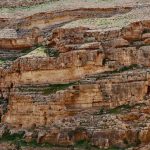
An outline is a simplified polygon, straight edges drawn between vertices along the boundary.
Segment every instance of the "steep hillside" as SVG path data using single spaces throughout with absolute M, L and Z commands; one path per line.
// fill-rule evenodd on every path
M 10 0 L 0 2 L 0 87 L 0 150 L 99 150 L 150 150 L 150 44 L 150 4 L 149 0 L 77 0 L 60 0 L 56 1 L 42 0 L 17 0 L 19 1 Z

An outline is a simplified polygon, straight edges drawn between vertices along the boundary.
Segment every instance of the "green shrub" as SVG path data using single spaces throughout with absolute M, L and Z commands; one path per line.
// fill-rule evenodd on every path
M 55 93 L 60 90 L 64 90 L 70 86 L 74 85 L 76 83 L 70 83 L 66 84 L 51 84 L 48 86 L 49 87 L 43 90 L 43 94 L 46 95 L 50 94 Z
M 90 150 L 91 149 L 91 145 L 89 141 L 85 140 L 81 140 L 77 142 L 76 142 L 74 146 L 77 147 L 81 148 L 85 148 L 86 150 Z
M 46 51 L 49 57 L 59 57 L 59 53 L 60 54 L 58 50 L 53 48 L 49 49 L 46 49 Z
M 4 134 L 0 140 L 1 141 L 15 141 L 19 139 L 22 139 L 24 135 L 24 132 L 14 133 L 15 134 L 10 134 L 10 132 L 8 132 Z
M 1 139 L 0 137 L 0 141 L 3 142 L 7 142 L 9 141 L 16 145 L 17 148 L 19 148 L 23 146 L 26 147 L 26 146 L 33 147 L 51 147 L 54 145 L 47 143 L 37 143 L 36 140 L 32 140 L 31 142 L 27 142 L 23 139 L 24 133 L 25 132 L 22 132 L 11 134 L 8 132 L 9 133 L 5 133 L 2 137 Z
M 110 109 L 100 108 L 99 112 L 95 113 L 95 115 L 101 115 L 105 113 L 108 114 L 118 114 L 122 112 L 123 111 L 129 111 L 134 108 L 138 106 L 143 106 L 147 105 L 144 103 L 141 103 L 133 105 L 126 104 Z

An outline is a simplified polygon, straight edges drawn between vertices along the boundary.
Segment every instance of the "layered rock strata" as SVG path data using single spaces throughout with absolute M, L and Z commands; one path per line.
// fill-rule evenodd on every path
M 122 13 L 126 13 L 131 10 L 131 7 L 116 7 L 114 8 L 87 8 L 68 10 L 62 12 L 42 13 L 36 14 L 32 16 L 17 20 L 19 22 L 10 24 L 12 29 L 5 29 L 1 32 L 0 47 L 1 49 L 0 54 L 1 58 L 0 73 L 0 134 L 1 140 L 10 137 L 18 135 L 21 141 L 29 143 L 36 141 L 37 144 L 49 144 L 55 146 L 68 146 L 70 150 L 80 143 L 86 143 L 85 149 L 89 148 L 94 150 L 95 148 L 104 149 L 112 148 L 121 149 L 140 149 L 144 148 L 148 149 L 150 140 L 149 137 L 149 123 L 150 73 L 150 60 L 149 56 L 150 42 L 150 23 L 149 19 L 145 19 L 133 22 L 120 28 L 102 29 L 87 27 L 81 27 L 69 28 L 63 25 L 76 20 L 94 17 L 96 18 L 107 17 Z M 12 33 L 6 36 L 3 39 L 4 33 Z M 5 60 L 9 58 L 13 58 L 11 62 Z M 4 20 L 2 26 L 8 22 Z M 1 146 L 5 147 L 5 144 Z

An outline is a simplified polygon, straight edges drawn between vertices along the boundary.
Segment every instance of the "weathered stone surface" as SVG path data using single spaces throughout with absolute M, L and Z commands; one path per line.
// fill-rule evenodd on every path
M 117 24 L 115 28 L 108 28 L 82 27 L 67 28 L 63 25 L 68 22 L 75 20 L 92 18 L 109 17 L 119 13 L 121 19 L 127 19 L 120 13 L 126 13 L 139 5 L 137 4 L 133 7 L 130 6 L 97 8 L 85 8 L 71 9 L 49 12 L 36 13 L 20 19 L 12 20 L 2 18 L 0 28 L 3 28 L 5 25 L 10 24 L 8 28 L 4 29 L 0 36 L 0 57 L 7 59 L 9 56 L 20 57 L 15 60 L 9 61 L 2 60 L 0 67 L 0 132 L 1 140 L 10 137 L 15 143 L 25 142 L 27 147 L 22 146 L 18 148 L 16 144 L 10 145 L 3 142 L 0 146 L 4 149 L 31 149 L 29 145 L 34 143 L 41 146 L 41 150 L 46 150 L 43 145 L 53 146 L 52 150 L 58 150 L 57 145 L 64 146 L 64 150 L 71 149 L 78 150 L 78 144 L 83 143 L 83 149 L 95 149 L 95 147 L 105 149 L 116 147 L 119 149 L 149 149 L 150 135 L 150 120 L 149 116 L 150 112 L 150 68 L 149 46 L 150 22 L 148 19 L 139 21 L 130 19 L 131 23 L 122 27 Z M 146 8 L 150 6 L 147 3 L 135 9 Z M 107 20 L 100 20 L 103 25 L 107 24 Z M 11 31 L 9 35 L 4 35 L 7 31 Z M 21 2 L 16 5 L 23 5 Z

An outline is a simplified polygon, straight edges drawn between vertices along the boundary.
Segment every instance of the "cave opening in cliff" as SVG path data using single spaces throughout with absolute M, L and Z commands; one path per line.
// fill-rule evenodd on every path
M 11 83 L 10 88 L 13 88 L 13 83 Z
M 150 86 L 148 86 L 147 89 L 147 95 L 150 95 Z

